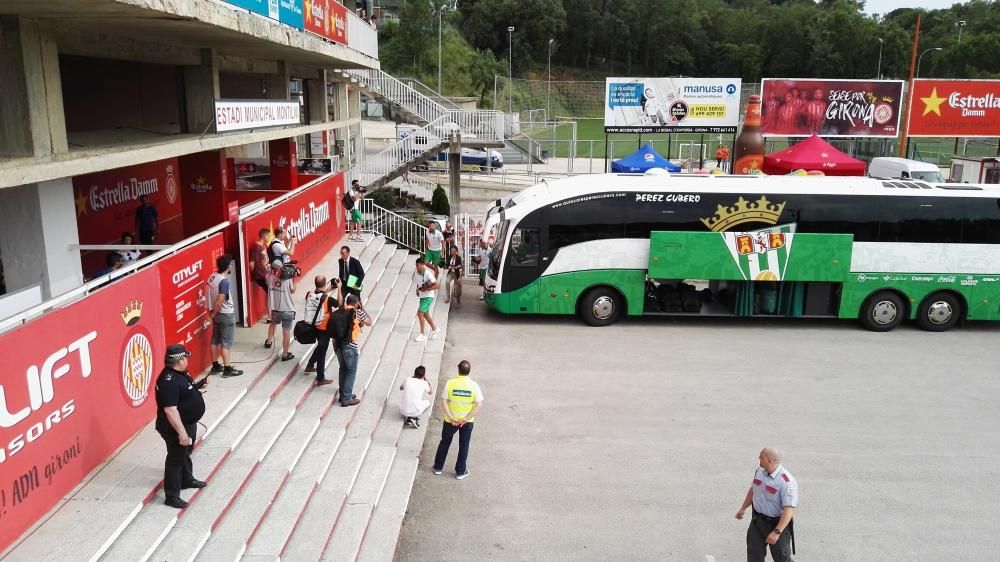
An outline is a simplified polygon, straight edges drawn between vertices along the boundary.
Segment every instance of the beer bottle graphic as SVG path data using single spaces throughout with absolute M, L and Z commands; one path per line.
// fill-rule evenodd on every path
M 757 95 L 751 95 L 748 102 L 742 129 L 736 140 L 734 153 L 735 163 L 733 173 L 739 175 L 750 175 L 762 169 L 764 157 L 764 142 L 761 130 L 761 97 Z

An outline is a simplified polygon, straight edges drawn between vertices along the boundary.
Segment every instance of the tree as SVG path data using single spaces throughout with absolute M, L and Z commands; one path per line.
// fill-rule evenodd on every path
M 447 193 L 441 185 L 437 185 L 432 195 L 431 208 L 432 213 L 440 215 L 450 216 L 450 205 Z

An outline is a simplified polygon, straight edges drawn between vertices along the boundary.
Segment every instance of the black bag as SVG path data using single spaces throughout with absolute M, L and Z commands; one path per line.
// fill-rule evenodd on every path
M 317 341 L 318 331 L 315 325 L 318 318 L 319 313 L 324 305 L 327 297 L 324 294 L 321 298 L 311 323 L 301 320 L 297 321 L 293 328 L 293 336 L 296 341 L 303 344 L 312 344 Z
M 344 206 L 346 210 L 351 210 L 354 208 L 355 202 L 351 196 L 348 190 L 343 196 L 341 200 L 342 205 Z
M 327 326 L 327 332 L 337 346 L 342 346 L 351 343 L 351 338 L 353 331 L 356 315 L 356 310 L 352 308 L 348 309 L 342 307 L 333 312 Z

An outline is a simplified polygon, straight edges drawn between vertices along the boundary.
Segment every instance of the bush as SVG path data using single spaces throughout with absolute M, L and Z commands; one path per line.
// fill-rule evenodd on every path
M 450 216 L 450 204 L 448 200 L 448 196 L 444 188 L 439 184 L 434 191 L 432 195 L 431 208 L 432 213 L 440 215 Z
M 373 191 L 368 197 L 373 201 L 375 205 L 391 210 L 396 207 L 394 194 L 392 188 L 380 188 Z

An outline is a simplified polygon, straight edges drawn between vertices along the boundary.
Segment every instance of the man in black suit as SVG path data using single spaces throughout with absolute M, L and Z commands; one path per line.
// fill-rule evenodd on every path
M 360 261 L 350 255 L 350 248 L 347 246 L 342 246 L 340 250 L 340 257 L 338 260 L 338 277 L 341 282 L 341 288 L 345 297 L 348 294 L 354 294 L 360 298 L 361 288 L 365 274 L 365 272 Z M 356 278 L 355 286 L 351 287 L 348 283 L 350 275 Z

